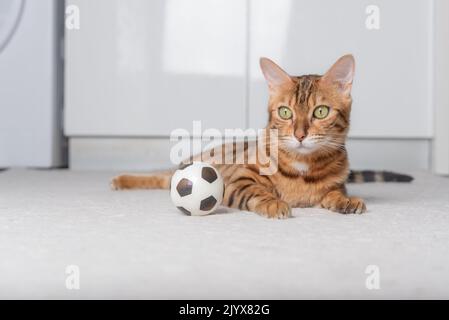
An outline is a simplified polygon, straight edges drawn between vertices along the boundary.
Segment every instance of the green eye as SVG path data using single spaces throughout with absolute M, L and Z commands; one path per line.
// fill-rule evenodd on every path
M 278 112 L 280 117 L 285 120 L 290 120 L 293 116 L 293 114 L 290 108 L 283 106 L 284 107 L 280 107 Z
M 315 109 L 313 115 L 316 119 L 323 119 L 327 117 L 329 115 L 330 109 L 328 106 L 323 106 L 325 105 L 321 106 L 320 106 Z

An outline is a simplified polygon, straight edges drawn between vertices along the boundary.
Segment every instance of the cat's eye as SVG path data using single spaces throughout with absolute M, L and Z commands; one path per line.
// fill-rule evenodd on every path
M 324 119 L 328 116 L 330 112 L 330 108 L 327 106 L 326 106 L 322 105 L 324 106 L 319 106 L 315 109 L 313 114 L 314 118 L 319 119 Z
M 290 108 L 283 106 L 281 107 L 280 107 L 278 111 L 280 118 L 284 119 L 285 120 L 290 120 L 293 116 L 293 114 Z

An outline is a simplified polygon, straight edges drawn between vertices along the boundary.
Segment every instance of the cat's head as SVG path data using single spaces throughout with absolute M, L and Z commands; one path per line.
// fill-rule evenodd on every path
M 355 62 L 352 55 L 346 55 L 339 59 L 324 76 L 308 75 L 297 77 L 288 74 L 272 61 L 266 58 L 261 58 L 261 67 L 268 84 L 270 96 L 269 103 L 269 121 L 268 128 L 277 129 L 279 136 L 279 148 L 300 155 L 306 155 L 320 152 L 325 152 L 344 148 L 345 142 L 349 128 L 349 123 L 352 100 L 351 92 L 355 68 Z

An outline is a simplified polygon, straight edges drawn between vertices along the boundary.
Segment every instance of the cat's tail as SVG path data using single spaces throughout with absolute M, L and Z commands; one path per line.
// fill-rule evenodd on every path
M 174 171 L 165 171 L 143 176 L 131 175 L 125 175 L 119 176 L 115 178 L 111 181 L 111 188 L 114 190 L 122 190 L 145 189 L 170 189 L 171 180 L 174 173 Z
M 362 171 L 351 171 L 348 179 L 348 183 L 361 183 L 384 182 L 389 182 L 408 183 L 413 181 L 414 179 L 413 177 L 408 175 L 385 171 L 375 171 L 366 170 Z

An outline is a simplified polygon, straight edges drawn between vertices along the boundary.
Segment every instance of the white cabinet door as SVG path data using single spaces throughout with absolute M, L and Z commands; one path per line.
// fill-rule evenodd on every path
M 0 0 L 0 167 L 34 167 L 45 168 L 61 166 L 65 164 L 63 147 L 63 138 L 60 121 L 62 105 L 62 62 L 59 53 L 59 46 L 62 36 L 59 27 L 58 14 L 62 12 L 61 2 L 56 0 L 32 1 Z
M 338 57 L 347 53 L 353 53 L 357 61 L 357 70 L 353 94 L 354 98 L 351 135 L 359 137 L 428 137 L 432 135 L 432 100 L 431 77 L 432 1 L 424 0 L 411 1 L 407 0 L 319 0 L 315 1 L 297 0 L 252 0 L 250 13 L 251 17 L 251 58 L 250 123 L 252 127 L 260 127 L 265 125 L 267 117 L 267 91 L 259 67 L 259 56 L 271 57 L 293 75 L 324 73 Z M 379 29 L 367 29 L 366 20 L 373 12 L 366 9 L 371 5 L 375 5 L 374 10 L 379 9 Z
M 247 1 L 238 0 L 69 0 L 67 4 L 79 6 L 80 14 L 80 30 L 67 30 L 66 107 L 66 135 L 71 136 L 168 136 L 173 129 L 180 128 L 191 129 L 193 120 L 201 120 L 204 128 L 244 127 L 246 119 L 246 81 Z

